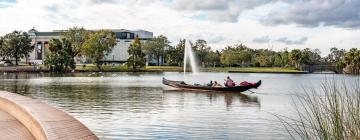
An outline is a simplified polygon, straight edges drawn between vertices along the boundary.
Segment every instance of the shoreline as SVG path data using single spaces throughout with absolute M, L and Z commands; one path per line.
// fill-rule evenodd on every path
M 126 67 L 122 66 L 114 66 L 116 67 L 108 66 L 103 66 L 102 70 L 99 70 L 93 66 L 88 66 L 86 67 L 77 67 L 74 71 L 62 72 L 57 72 L 60 73 L 78 73 L 101 72 L 132 72 L 136 73 L 140 72 L 160 73 L 165 72 L 183 72 L 183 68 L 182 67 L 170 66 L 148 66 L 144 68 L 139 70 L 135 70 L 127 69 Z M 207 67 L 209 68 L 201 68 L 200 71 L 207 72 L 212 72 L 217 73 L 221 72 L 226 73 L 261 73 L 282 74 L 312 74 L 306 71 L 300 71 L 293 69 L 289 68 L 271 67 L 219 67 L 211 68 Z M 3 73 L 58 73 L 56 72 L 51 72 L 46 68 L 42 66 L 35 67 L 33 66 L 9 66 L 7 67 L 0 67 L 0 72 Z

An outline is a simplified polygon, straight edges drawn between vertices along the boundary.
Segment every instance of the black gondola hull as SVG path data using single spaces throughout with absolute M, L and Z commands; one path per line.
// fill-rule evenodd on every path
M 164 78 L 163 79 L 163 84 L 169 86 L 180 89 L 185 90 L 194 90 L 209 91 L 213 91 L 230 92 L 242 92 L 246 91 L 250 89 L 257 88 L 261 85 L 261 80 L 256 83 L 253 85 L 242 86 L 226 87 L 218 87 L 202 86 L 198 86 L 186 84 L 185 82 L 181 81 L 176 81 L 168 80 Z

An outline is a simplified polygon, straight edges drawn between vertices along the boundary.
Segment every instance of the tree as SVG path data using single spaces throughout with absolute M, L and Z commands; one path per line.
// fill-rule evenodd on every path
M 86 40 L 84 44 L 84 52 L 86 57 L 90 59 L 95 63 L 99 70 L 101 70 L 102 60 L 104 57 L 110 53 L 116 44 L 116 40 L 115 33 L 109 30 L 100 30 L 98 31 L 93 32 L 89 35 L 89 39 Z
M 238 45 L 229 46 L 222 50 L 221 53 L 221 63 L 232 66 L 235 65 L 249 64 L 251 62 L 252 58 L 253 50 L 249 48 L 242 44 L 236 44 Z
M 90 32 L 85 29 L 86 28 L 80 27 L 82 28 L 76 27 L 72 27 L 74 28 L 69 28 L 66 32 L 62 33 L 62 37 L 66 38 L 71 44 L 72 52 L 73 52 L 72 57 L 80 56 L 83 52 L 84 48 L 84 43 L 85 43 L 87 39 L 89 39 Z
M 350 70 L 347 72 L 355 74 L 359 74 L 360 72 L 360 50 L 359 50 L 356 48 L 351 48 L 353 49 L 349 49 L 351 50 L 345 54 L 344 60 L 347 65 L 347 68 Z
M 234 58 L 234 48 L 231 47 L 233 46 L 229 46 L 227 47 L 221 51 L 221 57 L 220 59 L 221 63 L 222 63 L 226 65 L 232 65 L 236 63 L 236 60 Z
M 153 56 L 156 57 L 158 67 L 160 64 L 160 58 L 165 56 L 165 51 L 171 46 L 169 45 L 171 42 L 165 36 L 161 35 L 150 40 L 145 43 L 143 49 L 145 54 L 151 57 Z
M 340 62 L 336 62 L 336 68 L 337 72 L 342 73 L 344 68 L 346 67 L 346 63 L 343 61 L 338 61 Z
M 62 40 L 56 39 L 52 39 L 50 40 L 49 49 L 50 53 L 46 56 L 45 63 L 46 66 L 50 67 L 51 72 L 52 71 L 61 72 L 67 71 L 69 66 L 72 69 L 76 68 L 75 67 L 75 63 L 73 57 L 72 58 L 73 54 L 72 44 L 65 38 L 60 39 Z
M 334 47 L 330 49 L 330 54 L 326 57 L 328 58 L 326 58 L 328 62 L 333 63 L 339 62 L 340 61 L 344 58 L 345 54 L 346 51 L 344 49 L 340 49 L 340 51 L 338 48 Z
M 198 58 L 202 66 L 203 68 L 207 62 L 208 63 L 206 60 L 207 54 L 208 56 L 211 50 L 211 49 L 208 45 L 207 47 L 207 42 L 204 40 L 200 39 L 196 41 L 193 46 L 193 50 L 195 51 L 196 55 Z
M 3 47 L 2 51 L 4 55 L 11 58 L 15 58 L 15 62 L 17 66 L 18 65 L 18 61 L 22 58 L 27 56 L 34 48 L 35 47 L 31 46 L 31 40 L 26 32 L 18 31 L 13 31 L 12 33 L 6 34 L 3 38 L 2 49 Z
M 181 39 L 183 40 L 180 40 L 178 44 L 174 47 L 169 47 L 169 48 L 166 52 L 166 62 L 171 65 L 175 65 L 180 66 L 183 64 L 184 57 L 185 45 L 185 39 Z
M 305 49 L 301 51 L 300 64 L 310 64 L 311 62 L 310 58 L 311 52 L 312 51 L 308 48 Z
M 221 55 L 219 51 L 209 51 L 211 52 L 207 55 L 206 55 L 205 59 L 206 65 L 210 65 L 212 64 L 215 68 L 216 64 L 219 64 L 220 63 Z
M 274 66 L 275 66 L 279 67 L 283 65 L 283 59 L 281 53 L 282 52 L 279 52 L 275 54 Z
M 306 48 L 302 50 L 301 53 L 300 63 L 302 64 L 313 65 L 319 63 L 321 58 L 320 53 L 321 52 L 317 49 L 311 50 L 313 49 L 307 48 Z
M 6 54 L 5 56 L 6 53 L 5 52 L 5 47 L 3 45 L 3 37 L 0 37 L 0 60 L 6 59 L 5 58 Z
M 287 49 L 286 47 L 283 51 L 282 53 L 281 51 L 282 65 L 283 67 L 289 65 L 290 65 L 289 54 L 288 50 Z
M 301 50 L 297 49 L 294 49 L 294 51 L 293 49 L 289 55 L 290 59 L 294 65 L 295 67 L 295 68 L 299 69 L 300 67 L 300 60 L 302 56 Z
M 130 69 L 130 67 L 134 70 L 141 68 L 145 66 L 145 54 L 142 52 L 141 43 L 137 35 L 134 40 L 130 45 L 129 50 L 128 48 L 129 57 L 127 61 L 127 64 Z

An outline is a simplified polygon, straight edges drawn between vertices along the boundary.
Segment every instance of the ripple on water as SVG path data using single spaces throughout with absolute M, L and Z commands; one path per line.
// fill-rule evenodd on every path
M 298 91 L 299 87 L 317 86 L 324 76 L 314 74 L 310 75 L 272 74 L 246 74 L 224 73 L 201 73 L 197 75 L 189 75 L 185 77 L 180 73 L 168 73 L 160 74 L 146 73 L 142 74 L 120 73 L 82 73 L 78 74 L 57 75 L 43 74 L 14 74 L 0 75 L 0 90 L 5 90 L 40 99 L 69 113 L 86 125 L 102 139 L 290 139 L 286 131 L 275 117 L 268 112 L 292 116 L 290 95 L 293 90 Z M 211 80 L 221 81 L 228 75 L 239 81 L 252 81 L 263 80 L 263 85 L 255 91 L 260 94 L 249 95 L 231 94 L 223 94 L 204 92 L 182 92 L 171 90 L 161 84 L 162 77 L 177 80 L 184 80 L 188 83 L 205 83 Z M 345 77 L 351 81 L 352 77 Z

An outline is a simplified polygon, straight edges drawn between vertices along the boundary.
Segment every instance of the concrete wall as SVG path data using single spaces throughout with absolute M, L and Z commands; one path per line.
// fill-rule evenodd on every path
M 98 140 L 98 137 L 93 133 L 85 126 L 80 122 L 71 116 L 64 112 L 48 105 L 38 100 L 16 94 L 3 91 L 0 91 L 0 110 L 1 110 L 9 114 L 15 118 L 24 125 L 37 140 L 60 140 L 77 139 L 81 139 Z

